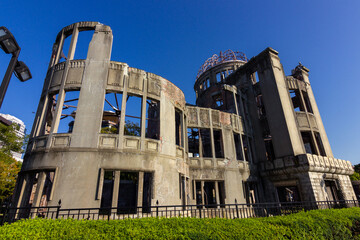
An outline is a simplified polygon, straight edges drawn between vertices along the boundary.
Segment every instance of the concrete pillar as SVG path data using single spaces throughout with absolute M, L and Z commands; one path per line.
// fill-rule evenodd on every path
M 218 185 L 218 181 L 215 181 L 215 192 L 216 200 L 216 204 L 220 204 L 219 190 Z M 219 208 L 219 207 L 220 206 L 216 207 Z
M 114 183 L 113 189 L 112 204 L 112 208 L 117 208 L 118 197 L 119 193 L 120 179 L 120 172 L 118 169 L 116 172 L 115 170 Z
M 144 172 L 140 171 L 142 172 L 139 172 L 138 185 L 138 194 L 137 205 L 138 207 L 142 207 L 143 194 L 143 190 L 144 176 Z
M 317 123 L 319 132 L 325 151 L 327 157 L 333 157 L 333 154 L 328 139 L 320 114 L 319 110 L 317 106 L 313 92 L 310 84 L 309 77 L 309 73 L 308 75 L 309 70 L 303 66 L 302 67 L 302 75 L 303 79 L 306 84 L 306 88 L 308 96 L 313 112 L 315 118 Z
M 126 71 L 124 79 L 124 87 L 123 91 L 121 109 L 121 113 L 119 127 L 119 135 L 118 133 L 119 140 L 118 145 L 118 149 L 122 149 L 123 148 L 124 140 L 124 136 L 125 118 L 126 109 L 127 95 L 128 83 L 129 79 L 127 71 Z
M 110 27 L 98 24 L 95 29 L 93 37 L 90 43 L 84 71 L 75 120 L 71 143 L 70 147 L 77 147 L 81 148 L 90 147 L 96 148 L 98 143 L 98 136 L 101 128 L 102 114 L 100 114 L 103 110 L 105 95 L 105 90 L 107 82 L 108 70 L 110 59 L 113 38 Z
M 40 171 L 42 172 L 39 172 L 38 180 L 35 195 L 33 201 L 32 207 L 37 207 L 39 206 L 42 195 L 43 190 L 45 181 L 46 179 L 46 173 L 44 171 Z
M 286 78 L 278 54 L 275 50 L 268 48 L 256 57 L 257 59 L 259 82 L 262 95 L 264 100 L 264 104 L 271 134 L 273 138 L 273 144 L 276 158 L 294 155 L 305 154 L 303 146 L 296 122 L 296 118 L 293 109 L 290 96 L 286 82 Z
M 202 201 L 202 205 L 206 204 L 205 203 L 204 188 L 204 181 L 201 181 L 201 191 Z

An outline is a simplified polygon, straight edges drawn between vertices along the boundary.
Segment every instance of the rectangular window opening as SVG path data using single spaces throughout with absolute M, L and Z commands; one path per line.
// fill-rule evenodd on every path
M 183 147 L 183 129 L 182 112 L 180 110 L 176 109 L 175 110 L 175 131 L 176 141 L 176 145 Z
M 328 197 L 327 198 L 328 201 L 334 201 L 343 200 L 342 193 L 335 180 L 325 180 L 325 189 Z
M 145 137 L 148 138 L 159 140 L 160 138 L 160 102 L 156 100 L 153 100 L 148 98 L 146 102 L 146 122 Z
M 256 187 L 255 183 L 249 182 L 243 182 L 242 187 L 243 185 L 243 191 L 244 197 L 246 201 L 246 204 L 249 206 L 256 203 Z
M 90 42 L 91 42 L 94 32 L 94 30 L 89 30 L 87 31 L 83 31 L 79 32 L 76 47 L 75 52 L 74 59 L 86 59 Z
M 258 83 L 259 82 L 259 78 L 257 70 L 256 72 L 254 72 L 253 76 L 254 78 L 253 83 Z
M 278 197 L 280 202 L 300 202 L 301 200 L 299 191 L 297 186 L 280 186 L 282 187 L 277 187 Z
M 199 129 L 197 128 L 188 128 L 188 153 L 189 157 L 196 157 L 196 158 L 200 157 L 199 152 Z
M 237 160 L 244 160 L 243 157 L 241 145 L 240 134 L 234 133 L 234 141 L 236 153 L 236 156 Z
M 224 158 L 223 144 L 222 131 L 220 130 L 215 130 L 214 128 L 213 133 L 214 137 L 215 153 L 215 157 L 218 158 Z
M 216 107 L 220 107 L 224 105 L 224 102 L 221 94 L 219 94 L 214 96 L 213 95 L 214 102 L 215 100 Z
M 225 190 L 225 185 L 223 181 L 219 181 L 218 184 L 219 197 L 220 203 L 223 206 L 219 206 L 223 208 L 226 206 L 224 206 L 226 197 Z
M 303 92 L 303 96 L 305 103 L 307 111 L 307 112 L 312 113 L 313 113 L 313 112 L 309 98 L 307 92 L 303 91 L 302 94 Z
M 114 178 L 114 171 L 104 171 L 104 175 L 102 191 L 101 201 L 100 205 L 99 214 L 107 215 L 111 213 L 112 201 L 113 196 Z
M 200 135 L 202 146 L 202 156 L 205 158 L 211 158 L 212 156 L 211 138 L 210 129 L 207 129 L 203 128 L 205 129 L 200 129 Z
M 316 154 L 316 152 L 315 148 L 314 143 L 311 132 L 301 132 L 301 134 L 302 138 L 306 153 L 312 154 Z
M 201 182 L 202 181 L 195 181 L 196 193 L 196 204 L 198 205 L 197 207 L 197 208 L 201 208 L 201 206 L 198 206 L 203 204 L 202 197 Z
M 142 208 L 142 212 L 145 213 L 150 213 L 151 211 L 151 207 L 152 191 L 152 187 L 153 177 L 152 173 L 148 172 L 144 172 L 143 189 L 143 193 Z
M 216 73 L 216 80 L 219 84 L 221 82 L 223 78 L 222 73 L 218 72 L 220 73 Z
M 79 98 L 80 91 L 67 91 L 69 92 L 65 92 L 65 96 L 62 110 L 58 128 L 57 133 L 72 133 L 76 116 L 77 107 Z
M 119 192 L 117 206 L 117 212 L 118 214 L 129 213 L 137 213 L 138 183 L 139 176 L 138 172 L 122 172 L 121 170 L 120 175 L 120 179 Z
M 39 173 L 30 173 L 28 178 L 29 182 L 27 184 L 28 189 L 25 192 L 27 196 L 23 198 L 24 202 L 23 207 L 32 207 L 36 191 L 38 182 Z
M 42 135 L 47 135 L 50 133 L 52 124 L 54 117 L 57 100 L 58 94 L 53 94 L 55 95 L 49 95 L 48 100 L 48 102 L 45 116 L 43 126 L 39 133 L 40 137 Z
M 122 93 L 108 92 L 105 96 L 104 106 L 103 113 L 101 128 L 101 133 L 114 134 L 118 134 L 119 132 L 119 127 L 121 114 L 122 98 Z
M 64 39 L 63 47 L 62 47 L 59 58 L 59 63 L 62 62 L 66 61 L 68 56 L 68 53 L 70 46 L 72 35 L 70 35 Z
M 259 120 L 260 119 L 264 118 L 265 116 L 266 118 L 266 113 L 264 104 L 263 103 L 263 99 L 262 95 L 258 95 L 256 98 L 257 110 Z
M 48 201 L 52 199 L 49 198 L 51 197 L 51 193 L 53 185 L 55 172 L 53 171 L 48 171 L 46 172 L 45 173 L 46 177 L 45 178 L 45 182 L 44 184 L 42 193 L 40 201 L 40 207 L 45 207 L 48 205 Z M 46 211 L 48 209 L 43 209 L 43 211 Z
M 266 151 L 266 156 L 268 161 L 272 161 L 275 160 L 275 156 L 274 149 L 272 141 L 272 138 L 270 137 L 266 138 L 264 140 Z
M 245 155 L 245 159 L 243 160 L 248 161 L 250 160 L 250 152 L 248 140 L 247 136 L 243 135 L 242 136 L 243 146 Z
M 294 110 L 294 111 L 298 112 L 301 111 L 305 111 L 304 106 L 303 106 L 299 90 L 290 90 L 290 96 L 293 104 Z
M 215 181 L 208 181 L 204 182 L 204 203 L 206 208 L 216 208 L 216 204 L 217 204 L 216 200 L 216 196 Z
M 125 122 L 124 131 L 124 135 L 135 136 L 141 137 L 141 123 L 142 103 L 142 97 L 141 97 L 130 95 L 127 96 L 126 109 Z
M 316 139 L 317 145 L 320 152 L 321 157 L 322 156 L 326 156 L 325 150 L 323 144 L 319 133 L 317 132 L 314 133 Z

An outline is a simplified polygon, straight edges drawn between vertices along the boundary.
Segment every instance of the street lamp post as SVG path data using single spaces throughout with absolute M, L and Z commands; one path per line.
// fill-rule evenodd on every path
M 14 37 L 9 30 L 5 27 L 0 27 L 0 48 L 3 49 L 6 54 L 13 54 L 9 64 L 1 85 L 0 88 L 0 108 L 1 108 L 11 77 L 14 71 L 16 76 L 19 80 L 23 82 L 28 80 L 32 78 L 30 71 L 26 65 L 22 61 L 18 62 L 18 58 L 21 49 L 17 43 Z

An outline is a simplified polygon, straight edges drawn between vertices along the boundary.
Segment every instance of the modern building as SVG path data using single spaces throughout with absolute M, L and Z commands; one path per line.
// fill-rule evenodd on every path
M 219 204 L 237 203 L 304 201 L 316 201 L 356 199 L 349 177 L 353 172 L 351 162 L 334 158 L 319 112 L 309 80 L 309 70 L 300 64 L 296 66 L 290 76 L 286 76 L 277 52 L 270 47 L 249 60 L 243 53 L 230 51 L 214 55 L 200 68 L 194 86 L 197 98 L 196 105 L 186 104 L 183 92 L 171 82 L 158 75 L 111 60 L 113 37 L 111 27 L 95 22 L 78 22 L 63 28 L 56 37 L 48 69 L 15 194 L 15 201 L 18 207 L 35 206 L 56 206 L 60 199 L 64 208 L 142 207 L 143 211 L 154 205 Z M 89 45 L 86 59 L 74 59 L 78 36 L 84 31 L 94 31 Z M 65 39 L 70 42 L 66 58 L 61 58 Z
M 20 139 L 24 139 L 26 130 L 25 125 L 23 121 L 13 116 L 8 114 L 4 114 L 0 113 L 0 122 L 1 122 L 6 125 L 10 125 L 13 124 L 17 125 L 18 129 L 15 130 L 16 134 L 16 136 L 22 138 Z M 12 156 L 15 160 L 23 162 L 22 154 L 21 152 L 17 152 L 11 151 Z

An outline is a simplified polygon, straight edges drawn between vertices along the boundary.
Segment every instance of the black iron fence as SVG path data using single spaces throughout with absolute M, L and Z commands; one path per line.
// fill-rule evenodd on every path
M 9 223 L 22 219 L 38 217 L 52 219 L 65 218 L 96 220 L 107 220 L 133 218 L 156 217 L 164 217 L 168 218 L 173 217 L 213 218 L 226 218 L 230 219 L 239 218 L 265 217 L 292 214 L 301 211 L 305 211 L 317 209 L 360 207 L 359 201 L 355 200 L 328 201 L 306 202 L 293 202 L 271 203 L 241 204 L 237 204 L 235 199 L 235 204 L 194 205 L 170 205 L 166 206 L 138 207 L 124 208 L 126 207 L 108 208 L 89 208 L 65 209 L 60 206 L 21 208 L 16 208 L 9 206 L 2 206 L 0 209 L 0 224 Z

